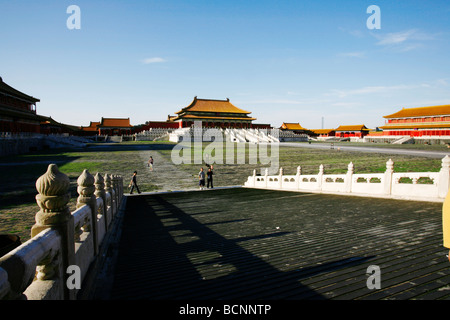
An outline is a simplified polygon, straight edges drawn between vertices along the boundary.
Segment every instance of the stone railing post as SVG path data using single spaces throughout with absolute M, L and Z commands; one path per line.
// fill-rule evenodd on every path
M 106 206 L 107 206 L 106 202 L 106 198 L 105 185 L 103 176 L 99 173 L 96 173 L 95 177 L 95 183 L 94 181 L 95 187 L 95 193 L 94 193 L 97 198 L 102 198 L 103 202 L 103 211 L 102 216 L 103 214 L 106 218 L 106 210 L 107 210 Z
M 119 209 L 119 183 L 117 179 L 117 175 L 113 174 L 112 173 L 111 178 L 112 182 L 114 191 L 114 198 L 116 201 L 116 211 L 113 213 L 116 214 Z
M 114 191 L 112 185 L 111 177 L 109 174 L 105 174 L 105 191 L 109 193 L 110 194 L 110 198 L 111 204 L 110 202 L 111 209 L 111 213 L 112 215 L 115 211 L 115 208 L 114 208 L 116 204 L 115 205 Z
M 447 154 L 442 160 L 442 165 L 441 169 L 439 173 L 438 186 L 438 194 L 439 198 L 445 198 L 449 190 L 450 182 L 450 158 Z
M 113 175 L 113 181 L 116 198 L 117 206 L 117 211 L 119 208 L 121 196 L 120 195 L 119 177 L 118 175 Z
M 109 174 L 111 182 L 112 195 L 114 204 L 113 215 L 114 216 L 116 212 L 117 206 L 118 208 L 117 197 L 117 191 L 116 186 L 117 188 L 117 182 L 114 175 L 113 174 Z
M 85 169 L 79 177 L 77 181 L 78 185 L 77 190 L 79 194 L 77 201 L 76 207 L 79 208 L 85 205 L 89 206 L 91 210 L 91 218 L 90 229 L 84 231 L 93 233 L 94 255 L 98 255 L 98 246 L 97 213 L 96 203 L 95 188 L 95 178 Z
M 297 167 L 296 178 L 296 189 L 298 190 L 300 187 L 300 183 L 301 175 L 302 171 L 301 166 L 299 166 Z
M 252 187 L 255 187 L 256 183 L 256 169 L 253 170 L 252 181 Z
M 264 183 L 265 187 L 266 189 L 268 185 L 268 168 L 266 168 L 265 171 L 265 180 L 264 178 L 265 184 Z
M 119 190 L 119 205 L 121 202 L 121 200 L 123 196 L 123 178 L 122 176 L 118 176 Z
M 280 168 L 279 173 L 278 181 L 278 185 L 279 189 L 282 189 L 283 185 L 282 183 L 283 179 L 283 168 Z
M 40 210 L 35 217 L 36 223 L 32 226 L 31 233 L 31 237 L 35 236 L 45 229 L 50 228 L 55 230 L 61 235 L 61 249 L 62 273 L 63 277 L 64 299 L 75 299 L 75 291 L 67 288 L 66 283 L 68 275 L 66 271 L 69 266 L 75 264 L 74 219 L 67 205 L 70 199 L 70 195 L 69 191 L 70 183 L 68 176 L 60 172 L 56 164 L 50 164 L 46 173 L 36 180 L 36 187 L 37 191 L 36 200 Z M 38 266 L 38 271 L 42 279 L 46 279 L 46 266 Z
M 323 179 L 324 171 L 324 167 L 322 163 L 319 167 L 319 171 L 317 180 L 318 184 L 319 190 L 322 190 Z
M 113 174 L 109 174 L 111 183 L 111 196 L 114 201 L 113 209 L 112 212 L 114 217 L 117 211 L 118 206 L 117 199 L 117 193 L 115 187 L 115 183 L 114 179 Z
M 394 166 L 394 162 L 390 158 L 386 163 L 386 170 L 384 176 L 384 194 L 389 195 L 391 194 L 393 181 Z
M 352 182 L 354 170 L 354 166 L 352 162 L 350 162 L 348 166 L 348 170 L 346 174 L 345 183 L 345 191 L 348 193 L 350 193 L 352 189 Z

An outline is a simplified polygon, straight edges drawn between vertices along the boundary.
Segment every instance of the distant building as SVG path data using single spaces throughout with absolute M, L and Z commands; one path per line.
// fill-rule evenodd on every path
M 361 138 L 365 136 L 369 133 L 370 129 L 369 129 L 364 125 L 342 125 L 335 129 L 335 136 L 338 137 L 343 138 L 347 138 L 354 137 Z
M 310 129 L 310 132 L 312 132 L 312 135 L 318 137 L 324 137 L 322 138 L 329 137 L 334 137 L 336 133 L 335 129 Z
M 167 130 L 180 128 L 178 122 L 168 121 L 147 121 L 145 124 L 134 127 L 136 132 L 141 131 L 152 129 L 167 129 Z
M 41 101 L 38 99 L 23 93 L 15 89 L 4 82 L 0 76 L 0 132 L 7 132 L 14 133 L 25 132 L 40 133 L 40 124 L 43 119 L 36 112 L 36 103 Z
M 176 111 L 176 116 L 168 116 L 168 122 L 172 122 L 177 123 L 179 128 L 190 127 L 194 124 L 194 121 L 201 121 L 203 126 L 211 128 L 215 127 L 224 128 L 252 128 L 252 121 L 256 120 L 256 118 L 250 117 L 251 112 L 239 108 L 233 105 L 228 99 L 224 100 L 202 99 L 195 97 L 191 104 L 177 112 Z
M 42 119 L 40 123 L 40 133 L 45 134 L 61 134 L 76 135 L 80 135 L 81 130 L 80 127 L 66 124 L 60 123 L 56 121 L 50 117 L 41 116 Z
M 397 112 L 383 117 L 388 120 L 385 125 L 380 127 L 383 131 L 383 136 L 409 136 L 413 137 L 432 136 L 450 136 L 450 105 L 443 105 L 439 106 L 435 106 L 412 108 L 404 108 Z
M 310 130 L 303 127 L 298 123 L 284 123 L 284 121 L 280 128 L 280 130 L 285 131 L 290 131 L 294 133 L 299 134 L 305 133 Z
M 99 125 L 97 125 L 99 135 L 109 135 L 114 136 L 129 135 L 133 133 L 133 127 L 130 123 L 130 118 L 102 118 Z
M 81 135 L 88 136 L 94 136 L 98 134 L 99 132 L 98 126 L 100 125 L 100 122 L 93 122 L 91 121 L 89 126 L 83 126 L 79 129 L 81 129 Z

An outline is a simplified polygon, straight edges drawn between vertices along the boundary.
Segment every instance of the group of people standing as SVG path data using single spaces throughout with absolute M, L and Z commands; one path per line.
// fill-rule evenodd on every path
M 213 188 L 213 166 L 211 165 L 206 164 L 207 168 L 208 166 L 208 171 L 206 172 L 207 188 Z M 203 190 L 205 186 L 205 173 L 203 167 L 202 167 L 198 175 L 199 179 L 199 186 L 201 190 Z
M 206 173 L 203 168 L 203 166 L 200 170 L 199 175 L 198 173 L 199 182 L 199 186 L 202 191 L 205 187 L 205 183 L 206 181 L 207 188 L 214 188 L 213 185 L 213 166 L 208 164 L 205 165 L 209 168 L 208 169 Z M 134 189 L 136 189 L 139 195 L 141 192 L 137 184 L 137 171 L 134 171 L 134 172 L 128 187 L 130 188 L 130 194 L 133 194 Z M 153 171 L 153 167 L 154 161 L 152 156 L 150 156 L 149 161 L 148 159 L 147 165 L 150 169 L 150 171 Z

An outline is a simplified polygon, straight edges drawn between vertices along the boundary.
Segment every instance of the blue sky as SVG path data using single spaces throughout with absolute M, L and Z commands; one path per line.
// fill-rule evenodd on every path
M 251 111 L 257 122 L 279 126 L 284 122 L 298 122 L 306 128 L 321 128 L 323 116 L 325 128 L 334 128 L 340 125 L 363 124 L 371 128 L 385 124 L 383 117 L 405 107 L 450 104 L 450 2 L 446 0 L 426 1 L 407 0 L 281 1 L 170 1 L 116 1 L 52 0 L 46 1 L 0 0 L 0 75 L 4 81 L 19 90 L 41 99 L 37 106 L 37 112 L 64 123 L 84 126 L 103 117 L 129 117 L 133 126 L 151 120 L 163 120 L 191 102 L 194 97 L 229 100 L 238 107 Z M 81 30 L 69 30 L 65 24 L 70 15 L 66 11 L 70 5 L 77 5 L 81 11 Z M 377 5 L 381 12 L 381 29 L 368 30 L 366 22 L 371 15 L 365 12 L 370 5 Z

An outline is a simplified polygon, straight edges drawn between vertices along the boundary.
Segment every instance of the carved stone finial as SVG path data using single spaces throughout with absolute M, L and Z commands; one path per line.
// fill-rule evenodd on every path
M 354 171 L 354 165 L 351 161 L 348 166 L 348 171 L 349 173 L 353 173 Z
M 391 172 L 393 172 L 394 162 L 393 163 L 392 159 L 389 159 L 386 163 L 386 171 Z
M 77 190 L 79 196 L 77 200 L 77 208 L 81 207 L 87 204 L 92 206 L 92 201 L 95 201 L 94 192 L 95 192 L 95 188 L 94 184 L 95 180 L 94 176 L 91 175 L 87 169 L 85 169 L 79 177 L 77 181 L 78 185 Z
M 302 171 L 301 166 L 298 166 L 297 169 L 297 175 L 301 175 Z
M 324 167 L 322 163 L 319 167 L 319 174 L 323 174 L 324 172 Z
M 95 183 L 94 181 L 95 187 L 95 193 L 96 197 L 104 197 L 105 195 L 105 182 L 103 176 L 99 173 L 97 173 L 94 178 L 95 178 Z
M 104 183 L 105 181 L 105 191 L 111 193 L 112 189 L 112 185 L 111 176 L 109 174 L 105 174 Z
M 445 169 L 449 170 L 450 166 L 450 158 L 447 154 L 442 160 L 442 168 Z
M 119 185 L 118 176 L 114 174 L 112 176 L 113 184 L 115 191 L 118 191 L 118 183 Z
M 70 214 L 67 204 L 70 199 L 70 195 L 69 191 L 70 183 L 68 176 L 60 172 L 56 164 L 50 164 L 48 167 L 47 172 L 36 180 L 36 189 L 38 193 L 36 196 L 36 201 L 41 210 L 36 215 L 36 223 L 39 225 L 47 225 L 56 224 L 65 220 L 65 217 Z

